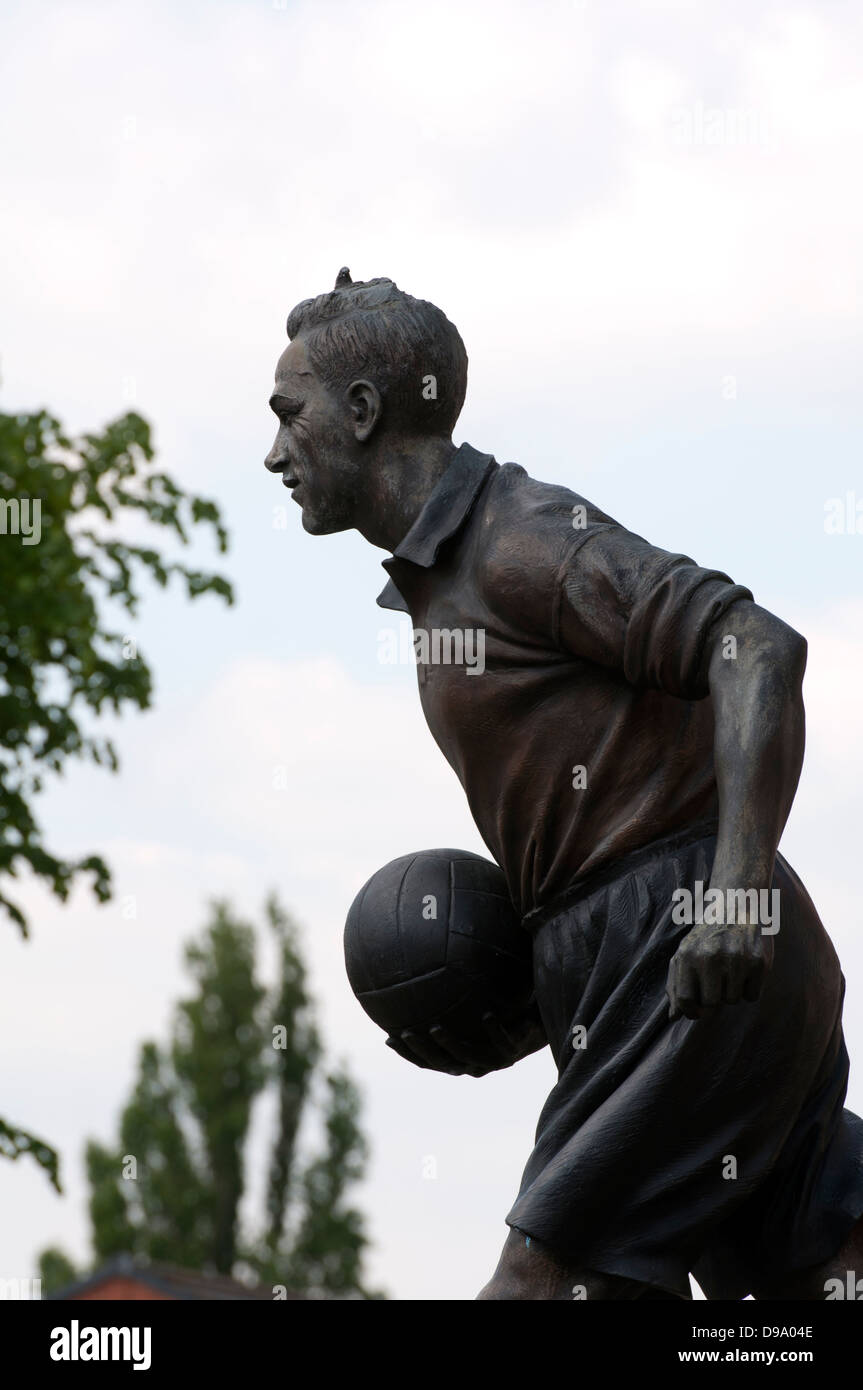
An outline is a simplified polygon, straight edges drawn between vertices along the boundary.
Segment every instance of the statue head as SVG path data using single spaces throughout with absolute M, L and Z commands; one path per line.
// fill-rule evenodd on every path
M 281 474 L 303 510 L 304 529 L 319 534 L 349 529 L 356 521 L 358 505 L 381 458 L 410 454 L 411 444 L 430 438 L 449 440 L 466 396 L 467 354 L 457 329 L 435 305 L 403 293 L 389 278 L 353 283 L 346 268 L 339 272 L 334 290 L 297 304 L 286 320 L 290 343 L 279 359 L 271 405 L 279 420 L 279 429 L 265 466 Z

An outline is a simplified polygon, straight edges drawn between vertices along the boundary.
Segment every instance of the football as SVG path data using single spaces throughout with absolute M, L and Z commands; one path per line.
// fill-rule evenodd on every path
M 472 852 L 436 848 L 402 856 L 377 871 L 361 889 L 348 912 L 344 937 L 346 970 L 353 991 L 368 1016 L 390 1036 L 405 1030 L 424 1030 L 438 1023 L 465 1044 L 483 1040 L 483 1015 L 491 1010 L 502 1023 L 521 1019 L 533 998 L 532 945 L 510 898 L 503 873 L 497 865 Z

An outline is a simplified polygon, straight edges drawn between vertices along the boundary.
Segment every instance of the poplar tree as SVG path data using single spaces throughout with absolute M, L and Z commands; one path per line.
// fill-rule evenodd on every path
M 353 1298 L 380 1297 L 367 1288 L 362 1265 L 368 1243 L 363 1216 L 351 1200 L 351 1190 L 363 1177 L 368 1151 L 360 1126 L 360 1095 L 344 1067 L 326 1067 L 294 921 L 271 896 L 264 909 L 276 956 L 274 982 L 268 986 L 258 976 L 256 932 L 224 902 L 215 903 L 202 937 L 187 944 L 184 960 L 195 990 L 176 1006 L 170 1037 L 162 1047 L 149 1040 L 141 1048 L 136 1081 L 120 1117 L 117 1142 L 107 1147 L 91 1140 L 86 1151 L 94 1264 L 118 1255 L 249 1279 L 310 1296 Z M 239 1212 L 246 1188 L 251 1122 L 256 1101 L 267 1095 L 272 1119 L 268 1168 L 260 1214 L 243 1230 Z M 41 1276 L 47 1292 L 63 1252 L 52 1250 L 42 1256 Z

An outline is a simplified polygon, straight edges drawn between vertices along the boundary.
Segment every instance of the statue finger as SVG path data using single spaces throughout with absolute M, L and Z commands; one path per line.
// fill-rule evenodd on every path
M 691 1019 L 698 1019 L 702 1016 L 701 1003 L 701 995 L 698 975 L 692 963 L 683 958 L 678 963 L 677 967 L 674 994 L 674 1004 L 679 1014 Z
M 464 1066 L 450 1053 L 444 1050 L 436 1041 L 426 1034 L 404 1030 L 401 1035 L 402 1040 L 407 1043 L 408 1047 L 420 1057 L 430 1069 L 456 1074 L 460 1074 L 464 1070 Z
M 519 1048 L 499 1019 L 494 1016 L 490 1011 L 483 1015 L 482 1021 L 487 1036 L 492 1047 L 501 1060 L 505 1062 L 511 1062 L 518 1054 Z
M 669 1017 L 673 1022 L 682 1016 L 679 1001 L 679 976 L 682 957 L 675 955 L 670 962 L 668 972 L 666 984 L 666 992 L 669 1002 Z
M 465 1067 L 472 1065 L 476 1060 L 476 1049 L 468 1047 L 454 1036 L 440 1024 L 430 1026 L 429 1034 L 441 1051 Z
M 722 1003 L 728 977 L 728 962 L 721 962 L 717 959 L 702 961 L 700 970 L 697 972 L 699 991 L 698 1001 L 703 1011 L 715 1009 Z
M 725 977 L 723 982 L 722 999 L 725 1004 L 737 1004 L 744 996 L 748 966 L 746 960 L 735 958 L 727 962 Z
M 399 1055 L 403 1059 L 415 1065 L 423 1068 L 427 1067 L 427 1063 L 414 1053 L 400 1037 L 391 1035 L 386 1038 L 386 1045 Z

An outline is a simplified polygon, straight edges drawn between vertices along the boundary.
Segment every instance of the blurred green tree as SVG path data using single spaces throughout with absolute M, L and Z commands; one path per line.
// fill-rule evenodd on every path
M 277 983 L 270 990 L 258 980 L 255 932 L 224 903 L 216 903 L 201 939 L 187 944 L 184 958 L 195 985 L 195 993 L 177 1005 L 169 1044 L 161 1049 L 151 1041 L 142 1046 L 136 1083 L 119 1121 L 119 1144 L 106 1148 L 92 1141 L 86 1148 L 94 1262 L 119 1254 L 206 1271 L 245 1276 L 311 1296 L 378 1297 L 365 1286 L 361 1265 L 368 1242 L 361 1213 L 349 1202 L 349 1188 L 363 1177 L 368 1148 L 359 1126 L 360 1098 L 345 1069 L 322 1070 L 322 1046 L 315 1023 L 295 924 L 272 897 L 264 909 L 277 951 Z M 247 1240 L 240 1232 L 240 1206 L 245 1190 L 245 1165 L 254 1101 L 265 1093 L 273 1100 L 274 1128 L 262 1220 Z M 302 1122 L 311 1117 L 322 1130 L 319 1153 L 301 1158 L 298 1144 Z M 40 1268 L 45 1293 L 53 1290 L 58 1251 L 43 1252 Z
M 174 575 L 184 582 L 189 599 L 211 592 L 232 603 L 232 588 L 225 578 L 169 560 L 151 544 L 121 538 L 120 531 L 146 532 L 144 521 L 188 545 L 192 526 L 204 523 L 213 529 L 220 553 L 227 549 L 227 537 L 214 502 L 182 491 L 166 473 L 156 470 L 149 426 L 139 414 L 127 413 L 100 432 L 69 438 L 56 418 L 41 411 L 29 414 L 0 414 L 0 837 L 0 908 L 27 936 L 27 922 L 21 907 L 8 897 L 2 885 L 24 865 L 64 902 L 78 874 L 88 874 L 98 900 L 110 898 L 110 870 L 96 853 L 73 861 L 46 848 L 34 806 L 47 773 L 61 773 L 69 758 L 84 757 L 117 771 L 117 756 L 111 741 L 93 734 L 94 720 L 106 710 L 146 709 L 151 702 L 152 672 L 128 636 L 108 625 L 110 610 L 137 613 L 140 579 L 148 576 L 164 587 Z M 59 1190 L 58 1157 L 49 1144 L 0 1119 L 0 1157 L 33 1156 Z
M 73 1282 L 76 1276 L 76 1271 L 73 1264 L 61 1250 L 53 1247 L 43 1251 L 40 1260 L 40 1275 L 42 1282 L 42 1292 L 46 1292 L 53 1288 L 60 1288 Z

